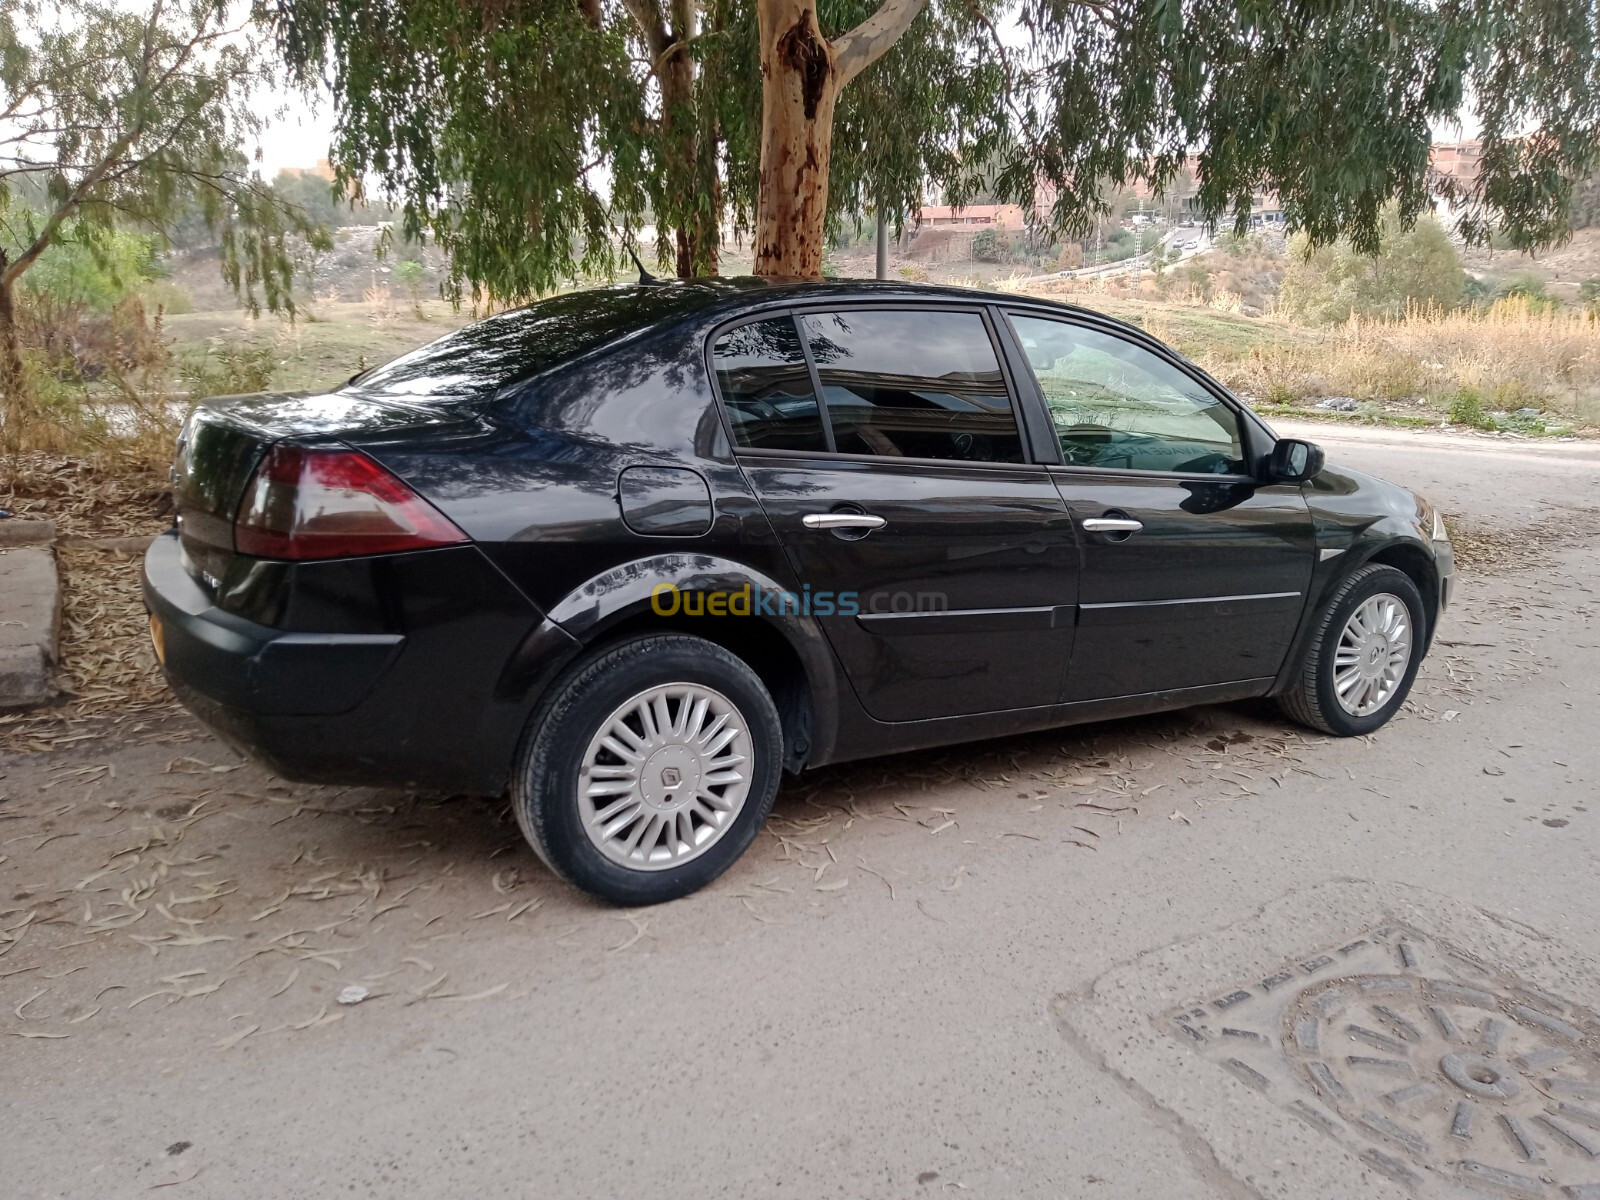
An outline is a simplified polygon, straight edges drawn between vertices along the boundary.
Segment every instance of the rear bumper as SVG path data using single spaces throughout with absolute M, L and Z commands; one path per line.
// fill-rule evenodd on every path
M 403 634 L 327 634 L 286 632 L 261 625 L 214 607 L 209 596 L 183 567 L 177 536 L 170 533 L 154 540 L 145 557 L 144 597 L 147 610 L 161 625 L 166 671 L 189 691 L 219 703 L 266 715 L 331 715 L 351 711 L 366 697 L 402 651 L 406 640 Z
M 396 632 L 336 633 L 289 631 L 262 625 L 220 609 L 185 569 L 176 535 L 157 537 L 144 562 L 144 603 L 160 628 L 165 674 L 175 693 L 194 714 L 243 752 L 288 778 L 302 781 L 414 787 L 493 794 L 505 788 L 517 740 L 542 680 L 577 646 L 552 625 L 471 546 L 390 558 L 383 575 L 396 589 L 387 606 L 395 615 Z

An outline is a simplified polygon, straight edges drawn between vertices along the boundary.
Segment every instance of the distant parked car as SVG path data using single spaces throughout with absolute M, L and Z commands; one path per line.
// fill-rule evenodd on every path
M 1450 593 L 1453 556 L 1438 512 L 1403 488 L 1325 464 L 1316 446 L 1277 435 L 1213 379 L 1141 331 L 1091 312 L 1013 295 L 891 283 L 773 283 L 749 279 L 649 284 L 562 295 L 467 326 L 323 395 L 253 395 L 206 401 L 185 425 L 175 466 L 176 529 L 152 544 L 143 568 L 153 636 L 171 684 L 193 711 L 247 751 L 293 779 L 509 794 L 529 843 L 564 878 L 615 903 L 653 903 L 694 891 L 727 870 L 756 836 L 785 770 L 1200 703 L 1273 695 L 1292 718 L 1333 735 L 1370 734 L 1403 703 Z

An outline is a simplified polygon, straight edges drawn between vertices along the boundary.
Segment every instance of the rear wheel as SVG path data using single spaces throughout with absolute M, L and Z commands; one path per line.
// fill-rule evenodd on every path
M 645 636 L 605 649 L 567 674 L 533 716 L 513 775 L 512 800 L 521 829 L 545 862 L 570 882 L 614 904 L 655 904 L 693 892 L 723 873 L 747 848 L 769 812 L 781 772 L 782 738 L 776 708 L 758 676 L 734 654 L 700 638 L 677 634 Z
M 1320 614 L 1297 679 L 1278 699 L 1281 709 L 1292 719 L 1324 732 L 1344 737 L 1369 733 L 1387 723 L 1404 702 L 1420 664 L 1426 628 L 1422 598 L 1413 580 L 1396 568 L 1372 563 L 1357 570 L 1337 589 Z

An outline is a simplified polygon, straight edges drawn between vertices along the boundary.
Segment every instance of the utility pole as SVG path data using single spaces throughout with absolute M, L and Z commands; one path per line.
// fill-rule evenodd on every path
M 876 216 L 876 279 L 883 280 L 887 278 L 888 260 L 888 248 L 887 221 L 881 207 Z

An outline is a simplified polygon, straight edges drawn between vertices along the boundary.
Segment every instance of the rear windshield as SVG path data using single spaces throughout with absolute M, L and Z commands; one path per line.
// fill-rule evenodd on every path
M 469 398 L 486 396 L 499 387 L 579 355 L 659 321 L 687 314 L 712 303 L 718 298 L 710 289 L 670 284 L 601 288 L 562 294 L 473 323 L 368 372 L 351 385 L 360 392 L 395 398 Z

